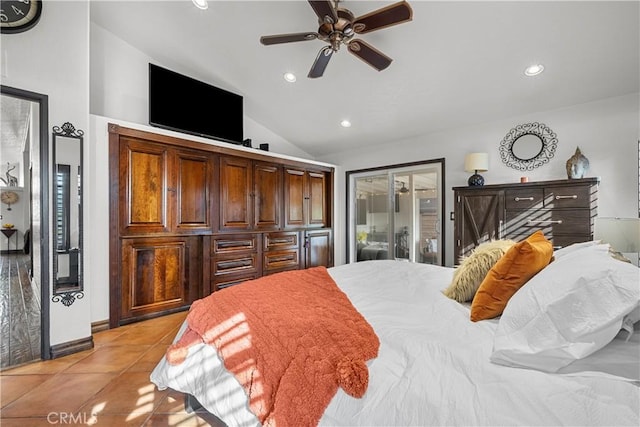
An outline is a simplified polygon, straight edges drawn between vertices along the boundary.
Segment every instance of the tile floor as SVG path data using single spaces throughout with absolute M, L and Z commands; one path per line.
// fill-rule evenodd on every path
M 132 426 L 222 426 L 218 419 L 203 411 L 190 414 L 184 410 L 183 394 L 170 390 L 159 391 L 149 379 L 149 375 L 172 341 L 187 313 L 182 312 L 96 333 L 93 349 L 52 360 L 34 362 L 0 372 L 0 426 L 5 427 L 30 427 L 58 425 L 86 425 L 119 427 Z

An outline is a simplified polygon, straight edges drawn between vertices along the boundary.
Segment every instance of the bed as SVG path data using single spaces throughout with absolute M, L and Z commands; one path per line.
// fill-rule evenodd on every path
M 606 268 L 589 261 L 598 275 L 604 269 L 595 292 L 605 292 L 604 297 L 591 295 L 586 297 L 599 301 L 582 303 L 582 296 L 569 297 L 569 301 L 578 301 L 589 310 L 603 305 L 612 307 L 606 315 L 608 335 L 599 330 L 596 340 L 590 338 L 570 355 L 551 352 L 551 366 L 559 359 L 575 357 L 574 361 L 548 372 L 547 366 L 527 367 L 527 358 L 505 357 L 507 345 L 497 342 L 499 336 L 505 337 L 506 317 L 520 315 L 506 310 L 502 316 L 477 322 L 470 321 L 470 303 L 461 303 L 444 295 L 443 291 L 452 280 L 454 268 L 390 260 L 377 260 L 332 267 L 326 271 L 373 329 L 379 340 L 378 354 L 367 361 L 368 385 L 362 398 L 354 398 L 339 387 L 316 424 L 335 426 L 547 425 L 640 425 L 640 332 L 629 325 L 629 316 L 640 301 L 637 267 L 606 262 Z M 207 410 L 230 426 L 252 426 L 261 424 L 249 408 L 246 391 L 225 366 L 214 346 L 200 342 L 190 346 L 184 362 L 172 365 L 163 357 L 151 373 L 151 381 L 160 389 L 171 388 L 195 399 Z M 526 295 L 526 290 L 552 286 L 565 296 L 576 292 L 560 290 L 568 281 L 584 289 L 589 279 L 585 273 L 575 273 L 579 278 L 558 278 L 557 270 L 551 280 L 539 273 L 509 301 L 514 307 L 540 295 Z M 564 256 L 575 265 L 583 265 L 588 256 L 572 249 Z M 629 285 L 619 293 L 618 271 L 627 282 L 635 280 L 637 286 Z M 595 351 L 584 348 L 604 339 L 607 343 Z M 564 331 L 556 334 L 566 340 L 580 341 Z M 561 268 L 560 257 L 544 269 Z M 186 320 L 175 339 L 181 338 L 188 327 Z M 611 295 L 624 303 L 610 303 L 603 300 Z M 541 360 L 550 355 L 541 353 L 534 360 Z M 540 285 L 530 283 L 539 278 Z M 500 345 L 504 353 L 497 355 Z M 603 250 L 597 256 L 603 258 Z

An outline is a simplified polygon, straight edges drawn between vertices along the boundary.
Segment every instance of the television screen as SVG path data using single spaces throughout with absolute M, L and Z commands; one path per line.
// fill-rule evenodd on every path
M 238 95 L 156 65 L 149 63 L 149 124 L 154 126 L 234 143 L 241 143 L 243 139 L 243 97 Z

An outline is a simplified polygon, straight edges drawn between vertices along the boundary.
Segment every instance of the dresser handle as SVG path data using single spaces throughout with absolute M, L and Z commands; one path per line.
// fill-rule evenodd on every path
M 565 199 L 576 199 L 579 197 L 576 195 L 556 195 L 555 198 L 556 200 Z
M 293 238 L 280 238 L 278 239 L 270 239 L 269 242 L 271 244 L 292 244 L 293 242 Z
M 564 222 L 561 220 L 528 220 L 527 223 L 530 224 L 561 224 Z
M 295 260 L 295 255 L 291 254 L 291 255 L 275 257 L 269 259 L 270 264 L 271 263 L 280 262 L 292 261 Z
M 534 199 L 534 197 L 528 197 L 524 198 L 516 197 L 515 196 L 514 201 L 518 202 L 521 201 L 533 201 Z

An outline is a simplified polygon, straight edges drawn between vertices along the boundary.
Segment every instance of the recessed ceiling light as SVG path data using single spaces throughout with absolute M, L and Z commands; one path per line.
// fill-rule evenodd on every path
M 342 120 L 340 124 L 341 124 L 341 126 L 346 128 L 351 127 L 351 123 L 350 121 L 345 119 L 346 120 Z
M 524 74 L 527 76 L 534 76 L 539 74 L 543 72 L 544 68 L 545 67 L 541 64 L 537 64 L 529 66 L 525 69 Z
M 295 74 L 291 73 L 292 72 L 288 72 L 284 74 L 284 79 L 288 82 L 292 83 L 296 81 L 296 77 Z
M 208 4 L 207 0 L 192 0 L 193 4 L 197 7 L 202 10 L 204 10 L 208 9 Z

